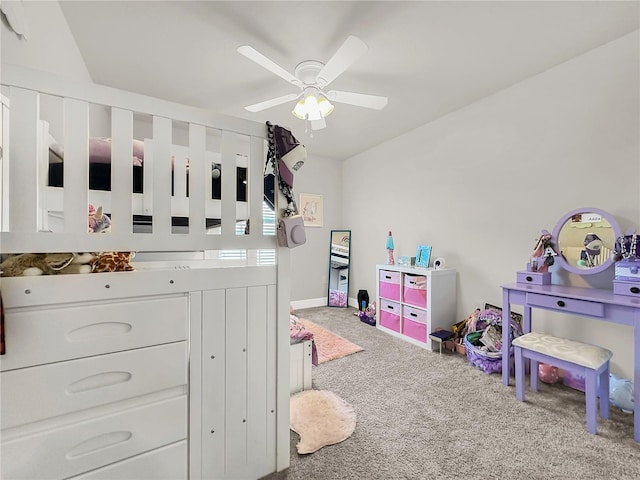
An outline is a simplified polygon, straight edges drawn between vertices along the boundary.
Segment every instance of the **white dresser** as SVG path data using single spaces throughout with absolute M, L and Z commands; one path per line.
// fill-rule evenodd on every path
M 128 298 L 114 301 L 32 306 L 13 310 L 5 318 L 7 354 L 0 357 L 1 414 L 2 420 L 1 477 L 5 479 L 81 478 L 104 479 L 130 478 L 138 472 L 137 478 L 170 479 L 187 478 L 187 359 L 188 295 Z

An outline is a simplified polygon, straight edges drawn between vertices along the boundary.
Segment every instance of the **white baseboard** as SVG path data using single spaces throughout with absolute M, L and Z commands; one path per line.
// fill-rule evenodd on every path
M 295 310 L 323 306 L 327 306 L 327 297 L 320 297 L 322 298 L 309 299 L 294 301 L 290 302 L 291 307 Z
M 320 297 L 320 298 L 300 300 L 290 302 L 291 307 L 295 310 L 309 308 L 324 306 L 327 306 L 327 297 Z M 349 297 L 348 300 L 348 306 L 358 308 L 358 304 L 357 299 Z

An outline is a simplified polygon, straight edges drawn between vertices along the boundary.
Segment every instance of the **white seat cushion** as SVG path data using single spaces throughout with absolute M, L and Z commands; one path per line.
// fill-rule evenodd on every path
M 611 358 L 612 352 L 602 347 L 557 337 L 547 334 L 536 332 L 532 332 L 513 339 L 512 345 L 520 347 L 547 355 L 579 365 L 593 369 L 597 369 Z

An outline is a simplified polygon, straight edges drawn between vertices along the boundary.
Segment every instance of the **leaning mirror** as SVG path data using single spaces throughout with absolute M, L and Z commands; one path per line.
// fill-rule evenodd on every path
M 594 208 L 580 208 L 567 213 L 559 220 L 554 229 L 553 234 L 559 254 L 556 259 L 561 267 L 570 272 L 582 275 L 602 272 L 614 263 L 612 256 L 616 238 L 620 237 L 620 229 L 613 216 L 602 210 Z
M 348 303 L 349 282 L 350 260 L 350 242 L 351 230 L 332 230 L 330 240 L 329 284 L 328 291 L 328 306 L 338 307 L 342 307 L 346 308 Z

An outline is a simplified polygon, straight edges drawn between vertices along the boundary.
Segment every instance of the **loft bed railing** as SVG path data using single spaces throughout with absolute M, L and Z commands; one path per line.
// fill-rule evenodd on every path
M 211 113 L 200 109 L 93 84 L 77 84 L 55 76 L 17 67 L 3 65 L 1 82 L 3 103 L 1 186 L 0 249 L 2 253 L 86 251 L 182 251 L 277 248 L 272 226 L 263 224 L 263 172 L 266 153 L 266 125 Z M 89 140 L 95 129 L 94 115 L 97 110 L 106 127 L 101 135 L 108 137 L 111 143 L 110 191 L 89 190 Z M 144 189 L 142 193 L 133 193 L 132 151 L 136 128 L 146 128 L 144 143 Z M 49 182 L 51 131 L 64 149 L 64 187 L 51 187 Z M 88 203 L 97 203 L 111 218 L 111 231 L 107 233 L 87 233 Z M 246 199 L 237 200 L 238 168 L 246 168 Z M 220 199 L 211 197 L 212 167 L 220 172 Z M 150 219 L 151 225 L 142 233 L 132 220 L 142 215 Z M 54 115 L 44 109 L 44 99 L 57 101 L 61 111 Z M 237 223 L 249 220 L 249 227 L 244 234 L 237 234 Z M 176 230 L 175 218 L 180 218 L 188 227 Z M 174 144 L 173 137 L 177 131 L 181 136 L 180 144 Z M 140 118 L 149 124 L 140 126 Z

